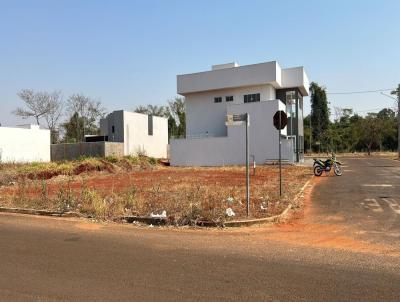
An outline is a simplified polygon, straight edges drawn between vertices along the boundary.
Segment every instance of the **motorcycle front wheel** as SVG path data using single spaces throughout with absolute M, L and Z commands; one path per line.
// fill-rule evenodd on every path
M 314 175 L 317 176 L 321 176 L 323 171 L 323 169 L 319 166 L 315 166 L 314 171 Z
M 338 164 L 334 164 L 334 172 L 336 176 L 340 176 L 342 175 L 342 171 L 340 165 Z

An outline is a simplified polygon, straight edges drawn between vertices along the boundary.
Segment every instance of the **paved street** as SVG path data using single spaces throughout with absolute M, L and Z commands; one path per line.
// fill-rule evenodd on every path
M 377 158 L 371 158 L 367 159 L 344 159 L 344 177 L 334 177 L 333 173 L 321 181 L 314 192 L 313 198 L 314 212 L 313 219 L 317 220 L 321 223 L 329 223 L 333 221 L 343 226 L 347 226 L 346 232 L 352 232 L 351 235 L 361 239 L 376 243 L 383 243 L 395 246 L 400 249 L 400 163 L 389 159 Z
M 400 296 L 400 247 L 399 242 L 400 222 L 400 164 L 391 160 L 372 159 L 346 159 L 343 177 L 325 176 L 315 180 L 316 185 L 311 195 L 306 192 L 305 200 L 306 206 L 304 213 L 297 213 L 287 224 L 227 230 L 199 230 L 138 227 L 130 225 L 98 224 L 79 220 L 7 215 L 0 215 L 0 301 L 195 301 L 398 301 Z

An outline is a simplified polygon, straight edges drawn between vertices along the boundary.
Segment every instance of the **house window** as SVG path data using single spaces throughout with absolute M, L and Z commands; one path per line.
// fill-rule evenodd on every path
M 115 133 L 115 128 L 113 124 L 112 127 L 112 133 Z
M 214 99 L 214 103 L 221 103 L 222 101 L 222 97 L 215 97 Z
M 233 100 L 233 96 L 226 96 L 226 102 L 232 102 Z
M 256 93 L 258 94 L 252 94 L 244 95 L 244 103 L 257 102 L 261 101 L 260 100 L 260 93 Z
M 152 115 L 148 115 L 148 135 L 151 136 L 153 135 L 153 117 Z

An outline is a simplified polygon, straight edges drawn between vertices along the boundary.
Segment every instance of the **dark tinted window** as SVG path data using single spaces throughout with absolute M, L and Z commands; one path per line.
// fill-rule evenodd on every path
M 148 135 L 152 136 L 153 134 L 153 117 L 152 115 L 148 115 Z
M 233 101 L 233 96 L 226 96 L 226 102 L 230 102 Z
M 222 101 L 222 97 L 215 97 L 214 99 L 214 103 L 221 103 Z
M 255 102 L 259 102 L 260 100 L 260 93 L 256 93 L 258 94 L 252 94 L 244 95 L 244 103 Z

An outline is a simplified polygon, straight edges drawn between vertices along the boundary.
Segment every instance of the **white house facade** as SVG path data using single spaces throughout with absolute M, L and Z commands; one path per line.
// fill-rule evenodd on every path
M 126 111 L 120 110 L 119 111 L 115 111 L 107 115 L 106 118 L 100 120 L 100 131 L 105 140 L 112 142 L 120 142 L 124 144 L 124 155 L 134 155 L 138 153 L 144 153 L 148 156 L 159 158 L 167 158 L 168 132 L 168 120 L 167 118 Z
M 15 162 L 16 163 L 41 162 L 50 162 L 50 130 L 44 129 L 40 129 L 38 125 L 20 125 L 22 126 L 10 127 L 0 127 L 0 162 L 5 163 Z
M 177 76 L 177 92 L 185 97 L 186 115 L 186 139 L 171 139 L 171 164 L 177 166 L 188 166 L 192 165 L 209 166 L 236 164 L 243 164 L 245 160 L 245 151 L 244 147 L 245 131 L 244 126 L 225 126 L 226 114 L 239 114 L 248 113 L 250 117 L 250 153 L 258 163 L 262 163 L 269 159 L 274 160 L 278 158 L 278 132 L 272 125 L 273 116 L 277 110 L 282 110 L 288 113 L 289 121 L 288 127 L 282 130 L 282 153 L 285 159 L 291 162 L 303 160 L 304 144 L 303 117 L 303 97 L 308 95 L 309 81 L 303 67 L 287 68 L 282 69 L 276 61 L 244 66 L 232 63 L 213 66 L 211 71 L 180 75 Z

